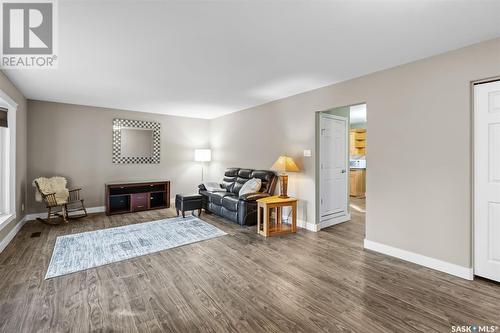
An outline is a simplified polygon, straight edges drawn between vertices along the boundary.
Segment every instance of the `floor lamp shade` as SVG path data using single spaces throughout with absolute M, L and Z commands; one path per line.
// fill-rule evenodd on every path
M 300 171 L 300 170 L 292 158 L 287 156 L 280 156 L 276 161 L 271 168 L 279 173 L 280 189 L 280 197 L 287 198 L 288 177 L 287 172 L 296 172 Z
M 194 160 L 197 162 L 201 162 L 201 167 L 202 171 L 201 176 L 201 180 L 204 181 L 204 162 L 210 162 L 211 160 L 211 149 L 195 149 L 194 154 Z
M 198 162 L 210 162 L 211 160 L 211 149 L 195 149 L 194 154 L 194 160 Z

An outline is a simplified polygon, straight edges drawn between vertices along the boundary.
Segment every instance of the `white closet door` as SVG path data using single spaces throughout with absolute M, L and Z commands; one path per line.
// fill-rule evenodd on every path
M 475 125 L 474 134 L 475 159 L 474 192 L 474 271 L 476 275 L 500 282 L 500 81 L 476 85 L 474 89 L 474 121 Z

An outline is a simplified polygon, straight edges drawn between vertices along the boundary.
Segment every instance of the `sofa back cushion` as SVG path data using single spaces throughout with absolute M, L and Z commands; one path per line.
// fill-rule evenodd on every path
M 231 192 L 232 190 L 238 175 L 239 168 L 229 168 L 225 170 L 224 177 L 221 185 L 224 188 L 228 191 Z
M 244 184 L 250 179 L 253 177 L 251 177 L 253 170 L 249 169 L 239 169 L 237 177 L 234 185 L 231 191 L 239 196 L 239 192 Z
M 227 190 L 238 195 L 242 187 L 249 179 L 256 178 L 261 180 L 261 187 L 259 192 L 265 192 L 270 194 L 274 193 L 276 182 L 276 176 L 273 171 L 263 170 L 242 169 L 238 169 L 237 176 L 232 187 Z
M 254 170 L 251 175 L 251 178 L 256 178 L 261 179 L 261 185 L 260 192 L 264 192 L 273 195 L 275 190 L 276 182 L 277 177 L 273 171 L 263 170 Z
M 277 176 L 273 171 L 263 170 L 258 170 L 235 168 L 229 168 L 225 170 L 225 171 L 222 183 L 222 187 L 228 191 L 238 195 L 241 188 L 248 180 L 253 178 L 257 178 L 261 180 L 261 187 L 259 192 L 263 192 L 268 193 L 272 195 L 274 192 L 277 180 Z

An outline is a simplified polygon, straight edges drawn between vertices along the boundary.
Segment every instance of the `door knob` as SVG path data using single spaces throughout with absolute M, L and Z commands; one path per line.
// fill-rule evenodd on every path
M 346 169 L 342 169 L 341 173 L 346 173 Z

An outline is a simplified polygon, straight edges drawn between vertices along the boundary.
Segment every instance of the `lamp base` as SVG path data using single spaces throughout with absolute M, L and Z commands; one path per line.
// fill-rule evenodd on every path
M 280 187 L 280 193 L 279 197 L 282 198 L 288 198 L 287 191 L 288 179 L 288 175 L 284 174 L 283 175 L 279 175 Z

